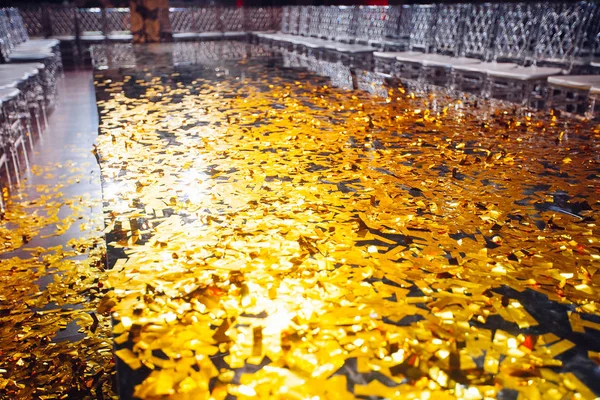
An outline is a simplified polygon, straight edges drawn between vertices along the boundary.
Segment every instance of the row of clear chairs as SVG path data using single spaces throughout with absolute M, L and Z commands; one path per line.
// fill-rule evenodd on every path
M 40 6 L 36 7 L 27 7 L 20 10 L 22 14 L 28 34 L 33 37 L 46 37 L 58 40 L 65 62 L 73 65 L 84 64 L 90 60 L 89 50 L 92 45 L 107 42 L 130 42 L 132 38 L 130 8 L 78 8 L 70 6 Z
M 32 152 L 34 143 L 34 133 L 43 140 L 43 132 L 47 126 L 47 114 L 55 106 L 57 97 L 57 77 L 62 71 L 61 55 L 58 46 L 58 41 L 45 39 L 37 40 L 30 39 L 18 9 L 11 9 L 0 9 L 0 52 L 2 64 L 0 64 L 0 193 L 0 212 L 4 212 L 4 190 L 1 183 L 5 181 L 11 186 L 14 180 L 19 185 L 22 174 L 29 170 L 29 159 L 27 145 Z
M 559 83 L 572 85 L 572 80 L 562 81 L 556 77 L 576 74 L 586 85 L 578 85 L 589 92 L 578 97 L 590 102 L 595 92 L 594 77 L 587 79 L 580 76 L 600 74 L 600 16 L 598 3 L 590 2 L 566 3 L 442 4 L 407 5 L 403 6 L 321 7 L 283 7 L 281 32 L 256 34 L 259 40 L 292 49 L 305 51 L 326 58 L 332 50 L 338 54 L 353 53 L 373 60 L 375 71 L 387 75 L 393 75 L 416 83 L 415 87 L 426 88 L 430 85 L 444 86 L 453 91 L 466 92 L 541 107 L 547 103 L 558 108 L 573 98 L 566 90 L 555 90 Z
M 281 18 L 281 8 L 269 7 L 251 7 L 243 8 L 221 7 L 175 7 L 169 9 L 169 18 L 173 39 L 177 41 L 229 39 L 246 35 L 249 32 L 269 31 L 277 29 Z

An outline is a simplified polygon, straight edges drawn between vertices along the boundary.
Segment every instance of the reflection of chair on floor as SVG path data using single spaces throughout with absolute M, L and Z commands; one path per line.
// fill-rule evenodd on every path
M 0 213 L 5 213 L 4 192 L 4 188 L 2 178 L 2 173 L 6 174 L 9 185 L 10 185 L 10 172 L 8 169 L 8 158 L 6 154 L 4 146 L 2 143 L 2 137 L 0 134 Z

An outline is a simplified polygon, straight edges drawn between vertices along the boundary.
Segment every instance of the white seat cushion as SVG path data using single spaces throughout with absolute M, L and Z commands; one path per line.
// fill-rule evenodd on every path
M 190 32 L 177 32 L 172 34 L 173 38 L 196 38 L 198 37 L 198 33 Z
M 88 35 L 84 35 L 80 36 L 80 40 L 84 41 L 100 42 L 105 40 L 107 38 L 103 35 L 98 35 L 86 34 Z
M 53 53 L 45 53 L 41 52 L 43 53 L 11 53 L 9 57 L 9 62 L 16 61 L 40 61 L 53 57 Z
M 247 32 L 241 31 L 226 31 L 228 32 L 223 32 L 223 36 L 227 38 L 230 37 L 239 37 L 247 35 Z
M 130 41 L 133 39 L 133 35 L 130 33 L 113 33 L 106 35 L 106 39 L 113 41 Z
M 20 93 L 21 92 L 17 89 L 13 88 L 7 88 L 3 89 L 0 89 L 0 101 L 6 101 L 11 99 L 19 95 Z
M 419 61 L 423 66 L 445 67 L 449 68 L 454 66 L 469 65 L 477 64 L 481 63 L 481 60 L 477 59 L 461 57 L 454 57 L 445 55 L 437 54 L 425 54 Z
M 42 47 L 40 46 L 49 47 L 53 47 L 59 44 L 59 41 L 55 39 L 30 39 L 25 42 L 21 43 L 17 46 L 14 48 L 36 47 Z
M 588 90 L 594 85 L 600 86 L 600 75 L 562 75 L 560 76 L 552 76 L 548 77 L 548 83 L 557 86 L 567 87 L 584 90 Z
M 488 71 L 502 71 L 508 69 L 513 69 L 519 67 L 517 64 L 509 63 L 481 62 L 483 63 L 476 64 L 458 65 L 452 68 L 458 71 L 469 72 L 488 73 Z
M 63 35 L 59 36 L 52 36 L 51 39 L 54 39 L 60 41 L 60 42 L 65 41 L 75 41 L 76 37 L 73 35 L 74 36 L 68 35 Z
M 198 38 L 209 39 L 213 39 L 222 38 L 223 36 L 224 35 L 220 32 L 200 32 L 202 33 L 198 33 L 197 36 Z
M 422 52 L 414 51 L 408 51 L 406 52 L 401 52 L 396 56 L 396 60 L 398 61 L 405 62 L 417 62 L 423 58 L 426 54 Z
M 400 56 L 404 56 L 408 54 L 409 53 L 416 54 L 420 54 L 422 55 L 424 53 L 416 52 L 381 52 L 377 51 L 372 54 L 376 57 L 379 58 L 392 60 L 396 60 L 396 57 Z
M 503 70 L 494 70 L 488 71 L 488 76 L 520 80 L 533 80 L 544 79 L 553 75 L 559 75 L 565 72 L 561 68 L 529 66 L 531 67 L 524 67 L 510 68 Z
M 376 49 L 370 46 L 354 44 L 341 44 L 343 45 L 337 45 L 336 50 L 341 52 L 354 54 L 365 53 L 373 53 Z

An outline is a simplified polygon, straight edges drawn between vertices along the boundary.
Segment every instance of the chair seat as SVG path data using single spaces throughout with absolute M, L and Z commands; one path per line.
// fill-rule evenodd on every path
M 27 79 L 38 74 L 40 69 L 33 66 L 29 66 L 32 64 L 28 63 L 26 64 L 6 64 L 0 65 L 0 81 L 3 81 L 11 79 Z M 21 65 L 25 65 L 25 67 L 20 67 Z
M 481 60 L 477 59 L 462 57 L 455 57 L 439 54 L 427 54 L 418 61 L 424 66 L 442 67 L 449 68 L 456 66 L 467 65 L 472 65 L 481 63 Z
M 133 35 L 130 33 L 114 33 L 106 35 L 106 38 L 110 41 L 129 41 L 133 40 Z
M 58 40 L 60 42 L 65 42 L 74 41 L 76 40 L 76 36 L 66 35 L 60 35 L 56 36 L 52 36 L 50 39 Z
M 59 41 L 55 39 L 30 39 L 25 42 L 21 43 L 17 46 L 15 47 L 16 49 L 20 48 L 31 47 L 53 47 L 59 44 Z
M 352 54 L 358 54 L 373 53 L 376 49 L 370 46 L 365 45 L 353 44 L 341 44 L 343 45 L 337 45 L 336 50 L 340 52 Z
M 192 32 L 177 32 L 172 34 L 173 38 L 190 39 L 196 38 L 198 37 L 198 33 Z
M 235 37 L 239 37 L 246 36 L 247 34 L 247 32 L 239 31 L 225 31 L 227 32 L 223 32 L 223 36 L 227 38 Z
M 549 76 L 562 74 L 565 72 L 561 68 L 529 66 L 531 67 L 521 67 L 511 68 L 504 70 L 494 70 L 488 71 L 488 76 L 495 77 L 513 79 L 526 81 L 529 80 L 535 80 L 548 78 Z
M 403 61 L 411 61 L 411 62 L 415 61 L 415 58 L 421 57 L 425 54 L 421 52 L 410 51 L 406 52 L 375 52 L 372 54 L 376 57 L 392 60 Z
M 595 85 L 590 88 L 590 92 L 588 92 L 592 95 L 600 95 L 600 85 Z
M 4 89 L 0 89 L 0 103 L 12 100 L 20 94 L 20 90 L 13 88 L 6 88 Z
M 209 39 L 207 40 L 214 39 L 219 39 L 223 37 L 223 33 L 221 32 L 211 31 L 209 32 L 201 32 L 197 34 L 198 36 L 196 37 L 203 39 Z
M 556 86 L 567 87 L 576 89 L 587 90 L 591 89 L 594 86 L 600 86 L 600 75 L 564 75 L 560 76 L 552 76 L 548 77 L 548 83 Z
M 86 42 L 101 42 L 105 40 L 106 38 L 102 33 L 98 32 L 99 33 L 86 32 L 80 36 L 80 40 Z
M 387 52 L 375 51 L 373 54 L 374 57 L 383 59 L 394 60 L 397 58 L 395 57 L 401 54 L 405 52 Z
M 474 64 L 458 65 L 452 68 L 458 71 L 467 72 L 473 72 L 485 74 L 491 71 L 501 71 L 509 69 L 513 69 L 519 67 L 517 64 L 509 63 L 482 62 L 478 64 Z
M 34 53 L 35 52 L 29 53 L 11 53 L 9 57 L 9 62 L 23 62 L 42 61 L 49 58 L 53 57 L 53 53 L 44 53 L 46 52 Z

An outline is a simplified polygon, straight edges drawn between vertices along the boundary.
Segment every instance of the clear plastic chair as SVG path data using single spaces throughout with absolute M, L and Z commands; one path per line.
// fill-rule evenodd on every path
M 6 146 L 12 160 L 13 168 L 17 184 L 20 184 L 20 178 L 22 173 L 29 170 L 29 161 L 25 144 L 25 134 L 22 123 L 20 118 L 19 99 L 22 95 L 21 91 L 12 87 L 5 89 L 0 89 L 0 102 L 2 109 L 2 130 L 3 142 Z M 25 162 L 25 170 L 21 165 L 19 154 L 20 148 Z
M 248 31 L 255 32 L 262 32 L 273 31 L 275 30 L 273 24 L 274 20 L 273 13 L 273 8 L 267 7 L 247 7 L 245 10 L 245 15 L 246 27 Z
M 183 40 L 192 40 L 197 39 L 198 33 L 196 17 L 197 9 L 194 7 L 179 7 L 175 8 L 169 8 L 169 18 L 171 26 L 173 39 L 176 41 Z
M 481 95 L 485 90 L 488 70 L 497 69 L 513 68 L 518 65 L 523 65 L 527 60 L 531 59 L 536 32 L 540 17 L 539 6 L 519 3 L 520 4 L 492 5 L 471 5 L 465 23 L 465 39 L 463 43 L 464 55 L 477 57 L 482 55 L 486 62 L 469 65 L 459 65 L 453 66 L 453 86 L 461 92 L 468 92 Z M 493 33 L 489 30 L 493 26 Z
M 421 71 L 419 61 L 423 54 L 429 52 L 433 45 L 433 40 L 435 29 L 436 17 L 438 8 L 434 5 L 426 4 L 428 5 L 416 5 L 411 7 L 411 12 L 409 42 L 408 51 L 396 53 L 392 53 L 396 60 L 394 66 L 393 72 L 402 78 L 418 81 Z
M 90 47 L 95 44 L 99 44 L 104 42 L 106 38 L 103 33 L 104 29 L 104 20 L 102 8 L 79 8 L 77 11 L 77 25 L 80 59 L 82 63 L 86 65 L 91 63 L 90 51 Z
M 131 17 L 129 8 L 105 8 L 105 26 L 104 33 L 107 39 L 112 42 L 130 42 L 133 38 L 131 31 Z
M 486 91 L 485 96 L 521 103 L 536 108 L 544 107 L 547 97 L 547 77 L 555 75 L 567 74 L 572 70 L 575 57 L 581 45 L 586 26 L 591 12 L 590 5 L 586 3 L 565 3 L 563 4 L 550 4 L 534 9 L 538 16 L 533 37 L 531 65 L 518 66 L 511 68 L 487 70 Z
M 195 13 L 196 19 L 196 26 L 198 34 L 198 38 L 203 39 L 219 39 L 223 37 L 220 19 L 219 10 L 217 7 L 199 7 Z
M 63 62 L 66 64 L 73 65 L 77 64 L 79 59 L 78 48 L 76 40 L 77 39 L 76 20 L 76 7 L 60 7 L 56 6 L 47 8 L 51 39 L 52 38 L 60 41 L 60 51 L 62 55 Z
M 433 37 L 433 53 L 425 55 L 418 60 L 422 70 L 419 76 L 420 82 L 424 84 L 431 84 L 443 86 L 451 82 L 451 70 L 452 66 L 458 63 L 462 64 L 467 63 L 475 63 L 478 61 L 462 58 L 458 58 L 460 47 L 464 37 L 464 33 L 463 29 L 466 16 L 467 6 L 460 4 L 455 4 L 445 5 L 439 5 L 435 24 L 436 28 Z
M 234 38 L 245 37 L 247 34 L 244 21 L 244 9 L 239 7 L 225 7 L 220 10 L 221 29 L 225 38 Z
M 25 7 L 20 9 L 20 13 L 23 19 L 25 27 L 26 27 L 27 33 L 30 38 L 40 38 L 46 36 L 44 25 L 43 7 L 29 6 L 31 7 Z

